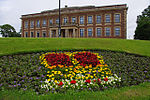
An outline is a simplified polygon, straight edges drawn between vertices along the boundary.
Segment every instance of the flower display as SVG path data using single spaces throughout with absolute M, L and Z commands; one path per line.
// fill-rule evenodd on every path
M 44 84 L 41 85 L 42 88 L 45 88 L 49 90 L 52 90 L 53 88 L 58 89 L 61 87 L 62 88 L 75 88 L 77 89 L 86 88 L 86 89 L 98 87 L 112 86 L 116 83 L 121 81 L 121 77 L 120 79 L 117 75 L 111 73 L 111 71 L 108 67 L 108 65 L 104 63 L 102 56 L 101 56 L 97 53 L 93 53 L 84 51 L 82 52 L 70 52 L 58 53 L 52 52 L 46 53 L 41 56 L 40 55 L 41 64 L 45 65 L 45 66 L 47 69 L 47 79 Z

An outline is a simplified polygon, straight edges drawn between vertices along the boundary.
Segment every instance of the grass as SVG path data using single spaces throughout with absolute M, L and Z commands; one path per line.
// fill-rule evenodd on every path
M 23 92 L 15 91 L 17 90 L 12 90 L 0 91 L 0 99 L 3 100 L 35 100 L 79 100 L 77 99 L 82 100 L 149 100 L 150 98 L 150 83 L 143 83 L 137 86 L 126 87 L 119 89 L 114 89 L 96 92 L 91 92 L 87 91 L 77 92 L 72 91 L 68 92 L 65 94 L 52 94 L 52 93 L 45 95 L 38 95 L 38 96 L 34 93 L 30 91 Z
M 75 38 L 0 38 L 0 55 L 6 55 L 19 53 L 30 52 L 37 52 L 43 50 L 43 51 L 60 50 L 80 49 L 101 49 L 108 50 L 119 51 L 124 52 L 137 54 L 146 56 L 150 56 L 150 41 L 137 40 L 133 40 L 115 39 L 104 39 L 86 38 L 81 39 Z

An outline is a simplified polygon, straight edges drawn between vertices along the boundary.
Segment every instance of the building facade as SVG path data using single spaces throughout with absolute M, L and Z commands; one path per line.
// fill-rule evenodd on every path
M 86 38 L 119 38 L 126 39 L 126 35 L 127 31 L 126 32 L 127 26 L 126 28 L 127 16 L 127 7 L 125 3 L 121 5 L 104 6 L 98 7 L 93 6 L 73 7 L 69 7 L 65 6 L 65 8 L 61 8 L 61 16 L 60 20 L 61 24 L 61 37 Z M 41 13 L 32 14 L 22 15 L 21 19 L 22 21 L 22 37 L 47 37 L 51 38 L 55 37 L 59 37 L 58 31 L 59 19 L 59 12 L 58 8 L 53 10 L 42 11 Z

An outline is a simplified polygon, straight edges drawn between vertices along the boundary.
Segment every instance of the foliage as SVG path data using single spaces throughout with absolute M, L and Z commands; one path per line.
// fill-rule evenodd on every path
M 146 40 L 150 40 L 150 6 L 147 6 L 149 7 L 145 9 L 142 13 L 142 15 L 139 15 L 137 18 L 137 26 L 134 37 L 135 39 Z
M 1 33 L 3 37 L 19 37 L 22 36 L 18 33 L 16 31 L 14 27 L 8 24 L 3 24 L 5 25 L 0 26 L 0 33 Z
M 45 53 L 46 52 L 43 52 L 39 53 L 27 54 L 8 56 L 4 56 L 0 57 L 0 83 L 0 90 L 6 89 L 10 90 L 14 89 L 18 89 L 23 91 L 30 90 L 35 91 L 38 93 L 44 93 L 49 92 L 40 88 L 42 83 L 46 80 L 47 70 L 47 68 L 42 66 L 40 63 L 39 57 L 40 55 Z M 108 65 L 113 74 L 117 74 L 117 76 L 121 77 L 122 82 L 121 80 L 120 86 L 126 86 L 137 85 L 140 83 L 142 83 L 148 81 L 149 83 L 150 79 L 150 58 L 148 57 L 144 57 L 133 55 L 132 55 L 125 53 L 120 53 L 108 51 L 93 51 L 93 52 L 97 53 L 96 52 L 103 56 L 104 61 L 108 64 Z

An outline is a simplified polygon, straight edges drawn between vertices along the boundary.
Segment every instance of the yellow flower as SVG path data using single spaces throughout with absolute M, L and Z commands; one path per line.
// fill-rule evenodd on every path
M 53 82 L 57 83 L 59 81 L 56 80 Z
M 58 71 L 58 74 L 61 74 L 61 71 Z
M 68 69 L 65 69 L 65 71 L 68 71 Z
M 50 73 L 50 71 L 46 72 L 49 73 Z
M 93 76 L 90 77 L 93 79 Z
M 88 66 L 85 66 L 86 69 L 88 69 Z
M 52 78 L 53 81 L 55 78 Z
M 50 81 L 50 79 L 46 80 L 49 81 Z
M 57 74 L 57 71 L 55 71 L 54 74 Z
M 84 77 L 87 79 L 88 79 L 88 77 Z

